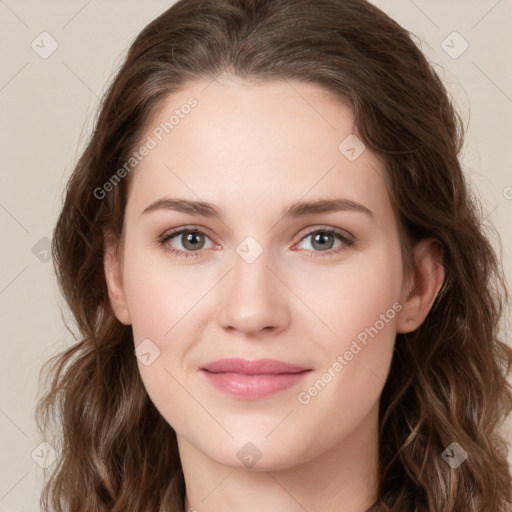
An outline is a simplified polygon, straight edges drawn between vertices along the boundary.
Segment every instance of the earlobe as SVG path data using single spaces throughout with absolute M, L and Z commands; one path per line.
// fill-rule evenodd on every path
M 411 332 L 421 325 L 427 316 L 444 281 L 445 275 L 443 263 L 443 249 L 439 241 L 433 238 L 429 238 L 419 242 L 414 248 L 415 269 L 411 280 L 403 285 L 401 303 L 403 307 L 397 319 L 397 333 L 403 333 Z
M 131 323 L 130 317 L 125 296 L 121 268 L 121 263 L 115 249 L 115 245 L 111 236 L 106 236 L 104 247 L 104 271 L 111 305 L 117 319 L 122 323 L 129 326 Z

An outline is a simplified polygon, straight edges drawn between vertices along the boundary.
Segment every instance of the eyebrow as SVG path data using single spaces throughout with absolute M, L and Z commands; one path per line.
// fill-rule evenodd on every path
M 368 215 L 372 220 L 376 219 L 374 213 L 364 205 L 345 198 L 335 198 L 333 199 L 322 199 L 310 201 L 300 201 L 292 204 L 285 208 L 281 215 L 285 218 L 296 218 L 309 215 L 341 211 L 356 211 Z M 161 198 L 152 203 L 143 210 L 142 214 L 146 214 L 158 210 L 170 210 L 177 211 L 194 215 L 222 219 L 224 215 L 221 209 L 214 204 L 202 201 L 196 201 L 181 199 Z

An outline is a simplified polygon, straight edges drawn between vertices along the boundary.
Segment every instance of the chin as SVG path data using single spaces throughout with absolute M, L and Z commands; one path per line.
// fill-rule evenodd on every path
M 244 470 L 256 472 L 277 471 L 289 468 L 301 463 L 302 459 L 301 454 L 297 452 L 297 448 L 288 443 L 283 443 L 281 439 L 272 440 L 266 439 L 249 441 L 250 436 L 244 436 L 244 440 L 231 439 L 223 446 L 216 445 L 221 449 L 211 452 L 210 450 L 202 452 L 207 456 L 218 463 L 237 470 Z

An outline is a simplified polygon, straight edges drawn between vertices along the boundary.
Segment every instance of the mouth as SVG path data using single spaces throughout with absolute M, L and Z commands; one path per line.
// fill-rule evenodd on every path
M 281 361 L 269 359 L 261 359 L 253 361 L 238 358 L 220 359 L 210 363 L 199 369 L 216 389 L 232 396 L 243 399 L 260 399 L 280 392 L 297 385 L 312 370 Z

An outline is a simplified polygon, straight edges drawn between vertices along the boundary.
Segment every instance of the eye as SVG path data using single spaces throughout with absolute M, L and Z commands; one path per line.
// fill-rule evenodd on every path
M 354 245 L 355 241 L 353 237 L 347 233 L 330 227 L 318 228 L 313 231 L 311 231 L 302 238 L 301 242 L 309 238 L 312 238 L 310 244 L 313 249 L 312 250 L 311 257 L 323 257 L 338 253 L 346 248 Z M 335 244 L 336 241 L 340 242 L 336 247 Z
M 200 254 L 192 254 L 196 252 L 198 253 L 203 249 L 210 248 L 212 247 L 205 247 L 205 241 L 210 239 L 203 231 L 198 228 L 188 228 L 182 228 L 163 235 L 159 242 L 167 250 L 174 254 L 188 258 L 194 258 L 200 256 Z M 182 247 L 175 248 L 171 243 L 175 238 L 176 240 L 175 244 Z M 217 245 L 212 242 L 212 246 Z

